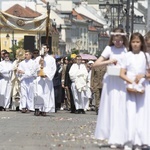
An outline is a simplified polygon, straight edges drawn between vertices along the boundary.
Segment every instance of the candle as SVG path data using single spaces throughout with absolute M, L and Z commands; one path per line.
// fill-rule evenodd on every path
M 42 46 L 42 49 L 40 51 L 40 55 L 44 55 L 44 48 Z

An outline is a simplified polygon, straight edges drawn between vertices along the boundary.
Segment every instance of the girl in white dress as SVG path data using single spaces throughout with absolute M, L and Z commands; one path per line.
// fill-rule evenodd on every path
M 111 148 L 116 148 L 118 144 L 119 145 L 125 145 L 123 144 L 127 141 L 126 118 L 126 101 L 125 82 L 118 76 L 114 76 L 110 75 L 108 75 L 107 71 L 104 77 L 103 82 L 103 86 L 101 98 L 98 115 L 96 127 L 95 132 L 95 138 L 102 140 L 108 140 L 108 142 L 111 146 Z M 94 64 L 93 66 L 96 67 L 103 65 L 107 65 L 118 66 L 120 69 L 120 65 L 124 55 L 127 51 L 128 42 L 124 32 L 123 29 L 118 29 L 117 27 L 111 34 L 109 47 L 108 45 L 104 50 L 101 55 Z
M 131 36 L 131 37 L 129 45 L 129 51 L 125 56 L 122 62 L 122 67 L 121 72 L 120 74 L 122 79 L 124 79 L 127 83 L 131 84 L 135 84 L 139 83 L 142 78 L 142 81 L 145 76 L 147 67 L 147 63 L 146 59 L 149 60 L 149 56 L 146 52 L 146 48 L 144 38 L 140 33 L 133 33 Z M 145 97 L 145 93 L 141 94 L 142 93 L 127 92 L 127 104 L 128 124 L 128 142 L 131 142 L 130 149 L 132 149 L 132 145 L 135 145 L 137 150 L 138 149 L 140 148 L 138 147 L 144 144 L 147 144 L 145 133 L 147 132 L 145 129 L 146 124 L 147 126 L 147 121 L 146 116 L 147 118 L 147 114 L 145 111 L 147 106 Z M 146 86 L 146 82 L 144 82 L 145 84 L 145 89 L 147 88 Z
M 142 140 L 142 148 L 148 149 L 148 146 L 150 146 L 150 66 L 149 61 L 147 56 L 147 71 L 145 75 L 146 79 L 145 94 L 145 98 L 144 103 L 143 114 L 144 112 L 141 122 L 143 123 Z M 145 39 L 146 47 L 146 51 L 150 57 L 150 31 L 146 34 Z

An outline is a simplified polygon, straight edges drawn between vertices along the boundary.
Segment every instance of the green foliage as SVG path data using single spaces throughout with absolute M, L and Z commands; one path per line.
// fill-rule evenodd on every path
M 78 50 L 74 48 L 71 50 L 72 55 L 73 54 L 79 55 L 77 54 L 79 54 L 79 50 Z
M 95 55 L 97 58 L 101 56 L 102 51 L 96 51 L 96 54 Z
M 15 44 L 10 48 L 12 51 L 12 53 L 10 53 L 10 59 L 13 60 L 15 59 L 16 51 L 17 49 L 22 48 L 23 48 L 24 42 L 23 38 L 22 40 L 18 41 L 18 45 L 15 45 Z

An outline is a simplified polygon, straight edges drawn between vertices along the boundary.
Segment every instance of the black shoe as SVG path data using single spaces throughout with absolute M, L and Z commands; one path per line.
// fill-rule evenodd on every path
M 6 109 L 4 107 L 0 106 L 0 111 L 5 111 Z
M 86 114 L 86 113 L 83 108 L 81 111 L 82 114 Z
M 19 106 L 17 106 L 16 109 L 16 111 L 19 111 Z
M 70 113 L 75 113 L 75 111 L 71 111 Z
M 26 113 L 26 111 L 27 113 L 26 108 L 22 108 L 21 112 L 24 113 Z
M 39 109 L 35 109 L 34 115 L 37 116 L 41 115 L 40 114 L 40 113 Z
M 97 107 L 95 110 L 96 111 L 96 115 L 98 115 L 98 111 L 99 111 Z
M 76 114 L 80 114 L 80 110 L 76 110 L 75 113 Z

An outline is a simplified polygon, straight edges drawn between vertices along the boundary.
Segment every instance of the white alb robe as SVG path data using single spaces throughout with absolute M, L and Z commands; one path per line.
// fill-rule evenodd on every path
M 56 63 L 55 59 L 51 56 L 47 54 L 48 55 L 44 56 L 44 66 L 43 70 L 45 74 L 48 77 L 43 78 L 39 76 L 37 78 L 35 81 L 35 87 L 34 85 L 35 91 L 34 89 L 35 97 L 35 109 L 39 109 L 39 111 L 44 112 L 55 112 L 55 100 L 54 91 L 53 82 L 52 80 L 55 74 L 56 70 Z M 39 63 L 41 56 L 38 56 L 35 61 L 38 66 L 40 71 L 40 67 Z
M 2 77 L 0 79 L 0 87 L 1 85 L 0 92 L 0 106 L 4 107 L 5 108 L 9 108 L 10 102 L 11 88 L 12 88 L 11 85 L 11 78 L 13 67 L 12 63 L 11 61 L 7 61 L 3 60 L 5 61 L 0 62 L 0 72 Z
M 72 81 L 71 88 L 74 100 L 75 106 L 77 110 L 80 109 L 86 109 L 87 103 L 88 103 L 87 88 L 87 82 L 88 72 L 86 66 L 83 64 L 77 65 L 79 64 L 73 64 L 70 69 L 69 74 L 71 81 Z
M 34 108 L 34 84 L 33 82 L 35 78 L 37 69 L 35 63 L 32 59 L 28 60 L 23 60 L 23 61 L 19 63 L 18 70 L 21 70 L 25 72 L 25 73 L 21 75 L 19 73 L 18 75 L 20 82 L 20 107 L 19 105 L 20 110 L 23 108 L 27 108 L 28 110 L 32 110 L 33 112 Z
M 12 90 L 11 94 L 12 98 L 12 110 L 16 110 L 16 107 L 19 106 L 19 99 L 17 102 L 16 99 L 17 94 L 19 94 L 18 97 L 20 94 L 20 82 L 16 74 L 18 67 L 20 61 L 18 59 L 14 61 L 13 64 L 13 71 L 11 79 L 12 86 Z

